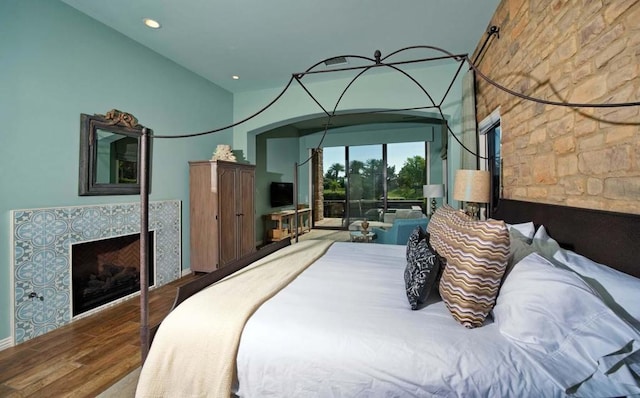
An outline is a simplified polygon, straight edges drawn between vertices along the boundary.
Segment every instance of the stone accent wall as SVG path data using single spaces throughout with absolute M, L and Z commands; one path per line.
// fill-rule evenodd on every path
M 313 220 L 318 221 L 323 220 L 324 209 L 323 182 L 324 177 L 323 172 L 323 152 L 322 148 L 313 149 L 313 165 L 314 169 L 313 176 L 314 180 L 312 185 L 314 190 L 313 195 L 314 200 L 312 209 L 313 211 Z
M 520 99 L 497 89 L 479 78 L 477 89 L 477 117 L 480 121 L 499 106 L 501 115 L 504 197 L 514 199 L 640 214 L 640 107 L 610 108 L 570 108 L 540 104 Z M 497 82 L 520 93 L 549 100 L 582 103 L 640 102 L 640 3 L 636 0 L 502 0 L 490 24 L 500 27 L 500 38 L 493 36 L 479 64 L 479 69 Z M 477 50 L 485 40 L 484 35 L 480 40 Z

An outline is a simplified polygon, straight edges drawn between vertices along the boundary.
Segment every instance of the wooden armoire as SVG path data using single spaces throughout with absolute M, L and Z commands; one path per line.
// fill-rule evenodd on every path
M 231 262 L 255 251 L 255 212 L 254 207 L 255 165 L 223 161 L 189 161 L 190 177 L 190 269 L 195 272 L 211 272 Z

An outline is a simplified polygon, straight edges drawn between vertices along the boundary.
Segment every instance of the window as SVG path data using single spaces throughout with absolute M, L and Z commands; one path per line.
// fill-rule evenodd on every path
M 380 144 L 342 147 L 323 147 L 323 213 L 325 220 L 321 225 L 345 227 L 355 220 L 367 219 L 371 221 L 382 221 L 384 212 L 404 208 L 408 209 L 417 206 L 423 207 L 422 187 L 426 182 L 426 142 L 411 142 L 407 143 Z M 330 223 L 331 218 L 338 218 L 341 222 Z
M 501 137 L 500 114 L 498 109 L 479 123 L 480 143 L 480 155 L 485 158 L 480 169 L 489 170 L 491 174 L 491 196 L 487 215 L 490 216 L 495 210 L 502 195 L 502 178 Z

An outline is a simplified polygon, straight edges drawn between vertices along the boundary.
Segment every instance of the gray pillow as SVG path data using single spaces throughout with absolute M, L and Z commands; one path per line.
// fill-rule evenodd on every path
M 511 232 L 510 247 L 509 256 L 507 262 L 505 273 L 502 279 L 504 283 L 504 281 L 515 265 L 528 255 L 535 252 L 534 248 L 528 244 L 524 241 L 513 237 Z

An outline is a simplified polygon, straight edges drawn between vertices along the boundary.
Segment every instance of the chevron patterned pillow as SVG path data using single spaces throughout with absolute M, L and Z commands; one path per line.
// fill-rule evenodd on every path
M 507 262 L 510 244 L 508 229 L 503 221 L 494 220 L 478 221 L 470 219 L 467 215 L 450 207 L 442 210 L 442 225 L 436 224 L 435 229 L 430 229 L 432 246 L 447 260 L 439 285 L 440 295 L 454 318 L 468 329 L 481 326 L 494 305 Z
M 436 250 L 438 254 L 445 258 L 449 257 L 451 254 L 451 246 L 445 238 L 450 228 L 451 221 L 453 217 L 470 221 L 474 220 L 465 213 L 455 209 L 447 204 L 445 204 L 437 209 L 435 213 L 432 217 L 427 227 L 427 231 L 431 234 L 429 244 Z

